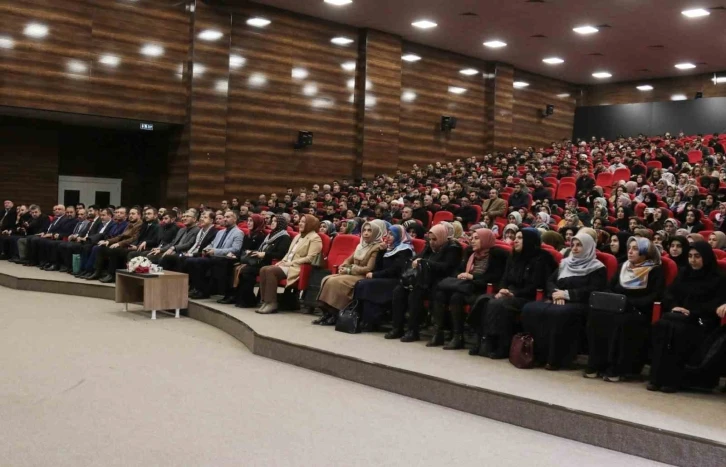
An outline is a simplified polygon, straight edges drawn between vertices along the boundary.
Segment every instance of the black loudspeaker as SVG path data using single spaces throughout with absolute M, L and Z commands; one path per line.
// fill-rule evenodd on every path
M 553 115 L 555 110 L 555 106 L 551 104 L 547 104 L 549 105 L 546 105 L 545 113 L 544 111 L 545 116 L 549 116 Z
M 447 132 L 452 130 L 456 128 L 457 124 L 457 118 L 448 116 L 442 116 L 441 119 L 441 131 Z
M 308 131 L 299 131 L 297 140 L 294 146 L 295 149 L 302 149 L 309 146 L 313 145 L 313 133 Z
M 699 99 L 703 98 L 703 92 L 696 92 L 696 94 L 695 99 Z

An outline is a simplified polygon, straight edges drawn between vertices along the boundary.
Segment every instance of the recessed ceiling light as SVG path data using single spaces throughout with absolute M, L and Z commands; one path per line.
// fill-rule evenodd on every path
M 675 67 L 679 69 L 684 70 L 696 68 L 696 65 L 691 63 L 680 63 L 675 65 Z
M 7 36 L 0 36 L 0 48 L 9 49 L 14 48 L 14 41 L 11 37 Z
M 256 27 L 264 27 L 270 24 L 272 22 L 271 21 L 265 18 L 259 17 L 254 17 L 247 20 L 246 23 L 251 26 Z
M 564 60 L 560 58 L 556 57 L 549 57 L 551 58 L 546 58 L 542 60 L 544 63 L 551 64 L 559 64 L 564 63 Z
M 415 62 L 421 60 L 421 57 L 417 55 L 413 54 L 405 54 L 407 55 L 403 55 L 402 58 L 404 61 L 411 62 Z
M 302 91 L 304 95 L 309 96 L 313 96 L 317 94 L 318 92 L 318 87 L 314 84 L 308 84 L 303 87 Z
M 227 93 L 229 88 L 229 84 L 227 80 L 217 80 L 215 84 L 215 90 L 218 92 L 223 93 Z
M 710 11 L 703 9 L 698 8 L 700 9 L 693 9 L 681 11 L 683 15 L 690 18 L 694 18 L 706 16 L 710 15 Z
M 69 60 L 67 63 L 67 68 L 70 72 L 77 73 L 85 73 L 88 69 L 87 65 L 83 62 L 79 60 Z
M 214 41 L 219 39 L 223 37 L 224 34 L 220 31 L 211 29 L 207 29 L 202 31 L 201 31 L 198 36 L 200 39 L 208 41 Z
M 465 75 L 467 76 L 471 76 L 477 74 L 478 74 L 478 70 L 471 68 L 466 68 L 468 69 L 464 69 L 460 70 L 460 73 Z
M 414 22 L 411 24 L 415 27 L 422 29 L 428 29 L 433 28 L 437 26 L 437 23 L 427 20 L 421 20 Z
M 608 72 L 596 72 L 591 75 L 594 77 L 600 79 L 604 79 L 612 77 L 612 74 Z
M 354 40 L 346 37 L 336 37 L 332 39 L 331 38 L 331 42 L 337 45 L 348 45 L 354 42 Z
M 346 5 L 352 3 L 352 0 L 324 0 L 324 2 L 335 6 L 341 6 Z
M 587 25 L 587 26 L 576 27 L 572 29 L 574 32 L 585 35 L 593 34 L 599 32 L 599 29 L 595 27 Z
M 356 63 L 351 61 L 352 62 L 346 62 L 341 65 L 342 68 L 346 71 L 354 71 L 356 68 Z
M 315 108 L 329 108 L 333 107 L 334 103 L 333 99 L 327 98 L 316 98 L 318 99 L 313 99 L 311 102 L 311 106 Z
M 483 43 L 483 45 L 489 48 L 501 48 L 507 46 L 505 42 L 497 40 L 491 40 L 493 41 L 488 41 Z
M 725 77 L 721 76 L 723 77 L 715 77 L 713 80 L 715 84 L 717 84 L 726 83 L 726 77 Z
M 239 55 L 233 54 L 234 55 L 230 55 L 229 62 L 230 67 L 235 69 L 240 68 L 244 66 L 246 62 L 245 58 Z
M 99 60 L 99 63 L 109 66 L 113 67 L 117 67 L 120 63 L 120 58 L 117 56 L 108 54 L 106 55 L 102 55 Z
M 636 87 L 636 88 L 641 91 L 651 91 L 654 89 L 653 86 L 649 85 L 640 85 Z
M 401 99 L 405 102 L 411 102 L 415 100 L 417 96 L 415 92 L 411 91 L 404 91 L 402 94 Z
M 304 68 L 293 68 L 291 72 L 291 75 L 293 79 L 305 79 L 309 75 L 308 71 Z
M 465 88 L 450 86 L 448 89 L 449 92 L 456 94 L 462 94 L 466 92 L 466 90 Z
M 40 38 L 44 37 L 48 34 L 49 30 L 48 26 L 38 23 L 29 23 L 24 29 L 24 34 L 29 37 Z
M 687 96 L 683 94 L 676 94 L 671 96 L 671 100 L 675 101 L 686 100 L 687 98 Z
M 156 57 L 163 55 L 164 51 L 163 47 L 153 44 L 147 44 L 141 48 L 141 54 L 149 56 Z
M 514 81 L 513 83 L 513 87 L 518 88 L 524 88 L 530 85 L 529 84 L 529 83 L 522 81 Z
M 561 98 L 565 98 L 570 97 L 570 94 L 568 93 L 561 93 L 556 95 L 558 96 L 556 97 Z
M 248 84 L 254 87 L 264 86 L 267 82 L 267 78 L 265 74 L 261 73 L 253 73 L 249 76 L 248 80 Z
M 203 64 L 199 63 L 193 63 L 193 68 L 192 72 L 194 76 L 199 76 L 203 75 L 206 71 L 206 67 Z
M 348 80 L 346 84 L 349 89 L 353 89 L 355 86 L 355 80 L 356 79 L 352 78 Z

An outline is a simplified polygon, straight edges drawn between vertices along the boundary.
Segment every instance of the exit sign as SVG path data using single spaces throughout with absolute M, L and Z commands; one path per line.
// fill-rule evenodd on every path
M 143 130 L 149 131 L 153 131 L 154 127 L 153 124 L 149 123 L 141 123 L 140 125 L 140 129 Z

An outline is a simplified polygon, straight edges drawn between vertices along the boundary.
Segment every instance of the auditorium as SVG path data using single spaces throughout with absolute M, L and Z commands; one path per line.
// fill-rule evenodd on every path
M 676 0 L 448 0 L 0 0 L 0 435 L 0 466 L 398 466 L 454 463 L 458 466 L 637 466 L 723 467 L 726 462 L 726 57 L 723 52 L 726 8 L 718 3 Z

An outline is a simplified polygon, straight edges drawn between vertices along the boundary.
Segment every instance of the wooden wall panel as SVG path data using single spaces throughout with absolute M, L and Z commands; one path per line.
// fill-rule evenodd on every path
M 482 73 L 486 65 L 481 61 L 418 45 L 405 43 L 402 53 L 413 53 L 423 58 L 417 62 L 402 62 L 401 109 L 400 126 L 399 169 L 409 169 L 414 164 L 423 165 L 483 155 L 487 141 L 487 132 L 485 103 L 485 80 Z M 440 126 L 441 116 L 452 116 L 458 119 L 457 128 L 448 133 L 442 132 Z M 477 74 L 468 77 L 459 72 L 467 67 L 479 70 Z M 461 88 L 466 91 L 460 94 L 452 93 L 450 88 Z
M 713 74 L 702 74 L 698 75 L 620 83 L 604 84 L 589 86 L 584 89 L 582 105 L 587 106 L 654 102 L 671 100 L 671 96 L 678 94 L 685 94 L 689 100 L 695 98 L 696 92 L 703 92 L 704 97 L 726 97 L 726 83 L 714 84 L 713 79 Z M 636 87 L 642 84 L 650 84 L 655 88 L 651 91 L 639 91 Z M 726 72 L 717 74 L 721 76 L 726 76 Z
M 492 102 L 494 106 L 494 110 L 489 113 L 492 123 L 492 133 L 491 140 L 494 151 L 507 151 L 512 148 L 514 100 L 513 92 L 514 70 L 510 65 L 497 63 L 494 72 L 493 83 L 490 87 L 493 89 L 494 95 Z
M 514 76 L 514 81 L 522 81 L 530 84 L 523 88 L 513 88 L 512 144 L 520 148 L 531 146 L 536 149 L 548 146 L 551 142 L 571 138 L 574 124 L 574 112 L 576 104 L 577 88 L 571 84 L 521 71 L 515 69 Z M 554 114 L 545 118 L 542 114 L 548 104 L 556 106 Z
M 349 176 L 355 172 L 356 148 L 355 68 L 358 53 L 357 33 L 354 29 L 255 5 L 250 5 L 233 10 L 227 130 L 227 146 L 225 190 L 226 196 L 255 197 L 261 193 L 281 192 L 288 187 L 298 187 Z M 315 144 L 307 148 L 295 151 L 293 144 L 299 130 L 313 131 Z M 272 21 L 266 28 L 251 27 L 245 23 L 250 16 L 262 16 Z M 330 40 L 338 35 L 357 40 L 346 46 L 332 44 Z
M 131 2 L 120 0 L 27 0 L 20 2 L 0 2 L 0 34 L 10 46 L 0 48 L 0 105 L 173 123 L 184 123 L 187 95 L 180 75 L 188 48 L 189 15 L 183 4 L 172 6 L 151 0 Z M 48 35 L 42 38 L 24 36 L 24 29 L 30 22 L 48 26 Z M 163 55 L 156 57 L 143 56 L 140 51 L 145 44 L 155 44 L 164 47 Z

